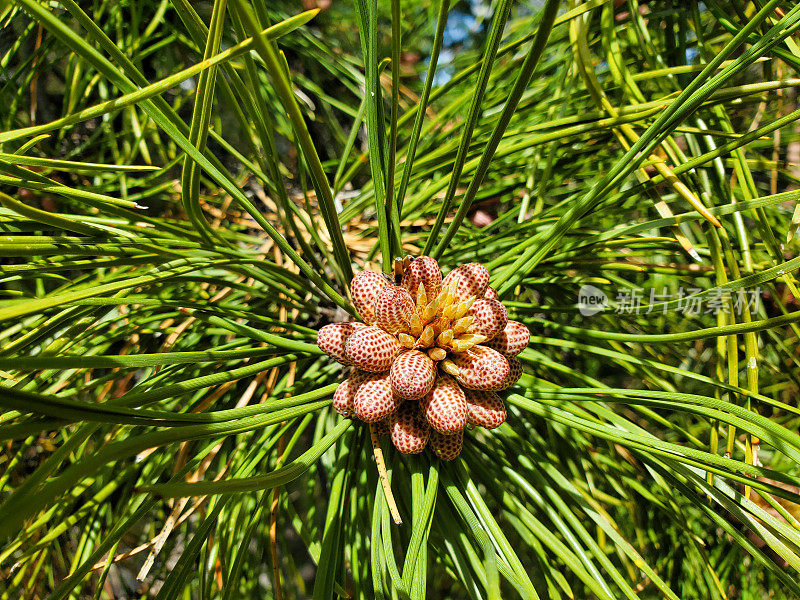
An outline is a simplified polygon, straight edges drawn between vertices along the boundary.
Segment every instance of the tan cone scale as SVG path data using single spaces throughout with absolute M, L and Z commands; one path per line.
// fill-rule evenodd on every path
M 353 367 L 350 375 L 334 392 L 332 407 L 342 415 L 374 424 L 380 435 L 390 434 L 394 448 L 405 454 L 420 453 L 427 447 L 441 460 L 453 460 L 460 455 L 466 425 L 495 429 L 506 420 L 507 414 L 502 398 L 496 393 L 516 383 L 523 373 L 522 363 L 516 357 L 529 343 L 530 333 L 526 325 L 508 318 L 508 312 L 489 283 L 490 273 L 481 263 L 469 263 L 456 267 L 444 278 L 436 260 L 427 256 L 395 260 L 395 285 L 383 274 L 367 271 L 358 272 L 351 282 L 351 298 L 363 322 L 333 323 L 320 328 L 316 344 L 327 354 L 342 364 Z

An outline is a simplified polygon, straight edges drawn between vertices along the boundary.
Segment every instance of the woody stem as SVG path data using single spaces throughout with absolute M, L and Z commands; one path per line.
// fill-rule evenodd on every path
M 391 488 L 376 427 L 376 423 L 370 423 L 369 426 L 376 466 L 390 513 L 395 524 L 400 525 L 402 522 Z

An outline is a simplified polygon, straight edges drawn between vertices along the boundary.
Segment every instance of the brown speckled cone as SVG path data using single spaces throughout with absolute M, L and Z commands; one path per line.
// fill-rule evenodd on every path
M 431 432 L 430 443 L 435 454 L 441 459 L 447 461 L 453 460 L 458 457 L 461 451 L 463 443 L 463 429 L 454 434 L 450 435 L 444 435 L 434 431 Z
M 391 439 L 394 445 L 402 454 L 414 454 L 422 452 L 425 448 L 429 438 L 429 425 L 419 413 L 416 403 L 403 403 L 389 419 Z
M 334 392 L 332 407 L 342 415 L 374 424 L 380 436 L 389 434 L 398 451 L 407 454 L 421 453 L 428 445 L 441 460 L 453 460 L 460 454 L 466 425 L 495 429 L 507 419 L 506 408 L 498 392 L 516 383 L 522 375 L 522 364 L 516 357 L 529 343 L 530 333 L 526 325 L 508 318 L 508 312 L 489 283 L 489 271 L 479 263 L 462 264 L 443 277 L 436 259 L 422 256 L 408 262 L 399 279 L 401 285 L 394 285 L 383 274 L 367 271 L 357 272 L 351 283 L 351 298 L 363 322 L 333 323 L 320 328 L 316 343 L 327 354 L 342 364 L 354 367 L 351 374 Z
M 435 362 L 426 354 L 418 350 L 411 349 L 401 353 L 395 360 L 391 367 L 390 378 L 393 392 L 401 398 L 412 400 L 417 400 L 423 397 L 432 389 L 437 377 Z

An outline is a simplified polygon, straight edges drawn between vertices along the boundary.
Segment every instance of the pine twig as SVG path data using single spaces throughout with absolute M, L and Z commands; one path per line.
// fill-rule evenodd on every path
M 402 521 L 392 492 L 379 439 L 377 432 L 377 427 L 375 423 L 370 423 L 369 426 L 376 466 L 390 513 L 395 524 L 401 525 Z

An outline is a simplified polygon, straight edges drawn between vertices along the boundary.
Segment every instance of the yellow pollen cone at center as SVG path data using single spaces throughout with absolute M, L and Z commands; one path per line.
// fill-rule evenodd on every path
M 408 319 L 408 324 L 410 331 L 411 335 L 415 337 L 419 337 L 423 331 L 423 323 L 421 319 L 418 314 L 414 314 Z
M 434 340 L 435 336 L 435 332 L 432 326 L 428 325 L 425 328 L 419 338 L 418 343 L 423 347 L 429 347 L 433 345 Z
M 406 348 L 413 348 L 416 342 L 416 338 L 411 335 L 403 333 L 399 333 L 397 337 L 401 345 Z
M 467 330 L 474 320 L 473 316 L 460 317 L 453 325 L 453 330 L 455 335 L 459 335 Z
M 445 359 L 447 355 L 446 351 L 440 347 L 436 347 L 428 350 L 428 354 L 432 360 L 437 361 L 441 361 Z
M 453 341 L 454 335 L 452 329 L 447 329 L 440 334 L 437 339 L 437 342 L 440 347 L 445 347 L 449 345 Z

